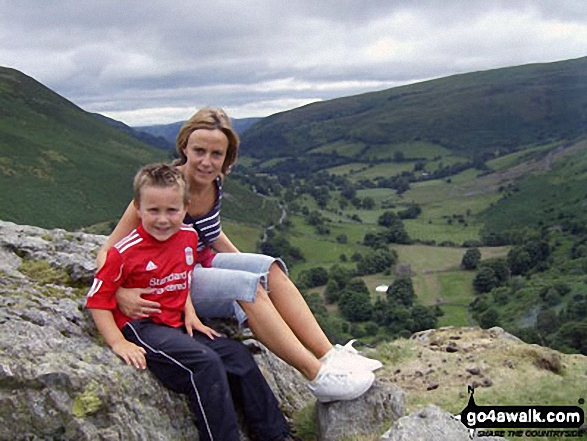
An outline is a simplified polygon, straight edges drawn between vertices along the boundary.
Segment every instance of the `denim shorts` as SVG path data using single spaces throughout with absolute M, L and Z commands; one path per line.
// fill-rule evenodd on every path
M 193 271 L 190 295 L 197 313 L 200 317 L 219 318 L 236 317 L 240 325 L 247 319 L 245 313 L 236 300 L 251 302 L 255 300 L 257 289 L 259 284 L 267 290 L 267 279 L 270 267 L 274 262 L 278 263 L 283 271 L 287 274 L 287 268 L 281 259 L 260 254 L 248 253 L 219 253 L 212 259 L 212 268 L 207 268 L 197 265 Z

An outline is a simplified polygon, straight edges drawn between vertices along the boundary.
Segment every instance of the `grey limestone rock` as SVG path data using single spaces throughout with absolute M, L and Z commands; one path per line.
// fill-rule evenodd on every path
M 198 440 L 197 431 L 185 398 L 162 387 L 148 370 L 139 371 L 125 364 L 99 339 L 89 313 L 83 310 L 83 296 L 79 290 L 63 285 L 46 285 L 31 279 L 18 270 L 22 259 L 47 261 L 53 267 L 66 271 L 73 282 L 90 282 L 94 272 L 95 254 L 105 237 L 23 226 L 0 221 L 0 346 L 0 440 L 106 440 L 110 441 L 155 440 Z M 255 357 L 286 413 L 289 417 L 312 399 L 300 374 L 258 344 Z M 249 439 L 243 430 L 243 440 Z
M 403 415 L 405 411 L 405 392 L 393 384 L 384 383 L 376 380 L 370 390 L 359 398 L 349 401 L 340 401 L 329 403 L 317 403 L 317 414 L 319 441 L 335 441 L 347 436 L 371 434 L 375 432 L 384 424 L 391 424 Z
M 484 437 L 480 438 L 476 436 L 470 438 L 469 430 L 459 421 L 454 418 L 450 413 L 434 405 L 430 405 L 399 419 L 393 425 L 380 439 L 382 441 L 469 441 L 474 440 L 498 441 L 506 439 L 499 437 Z

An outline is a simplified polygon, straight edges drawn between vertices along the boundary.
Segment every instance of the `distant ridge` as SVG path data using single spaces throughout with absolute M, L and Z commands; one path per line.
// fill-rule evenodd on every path
M 162 136 L 156 136 L 144 131 L 137 130 L 123 123 L 100 114 L 95 113 L 94 116 L 106 123 L 126 133 L 136 139 L 157 148 L 164 150 L 171 150 L 175 148 L 175 143 L 170 141 Z
M 145 133 L 157 138 L 162 138 L 166 140 L 166 142 L 170 144 L 172 149 L 174 149 L 177 136 L 178 133 L 185 121 L 181 121 L 173 123 L 159 125 L 141 126 L 134 127 L 134 130 L 138 132 Z M 240 119 L 232 118 L 232 123 L 234 128 L 240 136 L 250 127 L 263 118 L 242 118 Z
M 243 153 L 262 159 L 296 156 L 329 146 L 354 146 L 364 158 L 376 150 L 412 142 L 423 142 L 437 145 L 468 156 L 490 152 L 509 152 L 527 144 L 552 140 L 574 139 L 587 134 L 587 57 L 577 59 L 543 64 L 534 64 L 463 74 L 390 89 L 311 104 L 265 118 L 245 133 L 242 145 Z

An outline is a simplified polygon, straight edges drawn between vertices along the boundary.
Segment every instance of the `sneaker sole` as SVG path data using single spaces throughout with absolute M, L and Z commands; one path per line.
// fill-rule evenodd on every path
M 361 396 L 369 390 L 374 383 L 375 377 L 373 376 L 369 382 L 365 387 L 358 391 L 352 394 L 345 395 L 341 397 L 317 397 L 317 400 L 322 403 L 327 403 L 337 401 L 349 401 L 357 398 Z

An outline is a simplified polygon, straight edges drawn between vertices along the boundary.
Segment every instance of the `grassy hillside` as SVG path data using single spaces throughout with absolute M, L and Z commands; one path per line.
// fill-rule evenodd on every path
M 165 154 L 134 139 L 102 122 L 93 115 L 84 111 L 31 78 L 13 69 L 0 68 L 0 189 L 0 218 L 18 223 L 71 229 L 98 222 L 118 218 L 131 197 L 131 177 L 141 165 L 167 159 Z
M 33 79 L 13 69 L 0 68 L 0 218 L 7 221 L 50 228 L 56 227 L 72 229 L 100 223 L 99 232 L 106 233 L 113 222 L 117 220 L 132 197 L 132 178 L 140 166 L 153 162 L 170 160 L 169 154 L 139 141 L 129 134 L 129 128 L 101 116 L 86 112 Z M 261 232 L 261 226 L 271 218 L 280 216 L 275 204 L 267 202 L 234 180 L 227 179 L 224 217 L 254 225 L 257 237 Z
M 481 218 L 488 228 L 495 231 L 501 231 L 513 228 L 532 227 L 537 228 L 543 225 L 558 225 L 565 223 L 587 224 L 587 139 L 574 144 L 564 144 L 553 150 L 533 152 L 534 159 L 528 159 L 528 154 L 517 160 L 521 163 L 511 169 L 528 169 L 533 165 L 534 170 L 526 170 L 527 177 L 523 179 L 513 179 L 506 173 L 502 173 L 502 198 L 484 212 Z
M 545 64 L 528 65 L 459 75 L 386 90 L 312 104 L 266 118 L 247 131 L 243 138 L 243 152 L 258 158 L 266 158 L 292 156 L 311 151 L 315 153 L 328 151 L 339 157 L 373 158 L 392 157 L 394 146 L 403 145 L 406 156 L 410 156 L 413 143 L 445 148 L 462 155 L 471 156 L 477 153 L 514 151 L 524 145 L 540 143 L 549 140 L 572 139 L 585 134 L 587 130 L 587 57 L 574 60 Z

